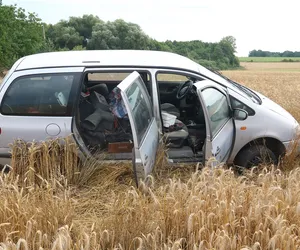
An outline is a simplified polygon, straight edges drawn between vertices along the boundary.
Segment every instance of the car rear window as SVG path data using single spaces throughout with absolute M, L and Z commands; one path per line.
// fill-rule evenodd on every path
M 34 75 L 17 78 L 11 83 L 3 98 L 1 105 L 1 113 L 5 115 L 32 115 L 55 116 L 62 116 L 71 115 L 74 98 L 73 90 L 75 85 L 74 83 L 79 81 L 80 73 L 65 73 L 63 74 L 56 74 Z

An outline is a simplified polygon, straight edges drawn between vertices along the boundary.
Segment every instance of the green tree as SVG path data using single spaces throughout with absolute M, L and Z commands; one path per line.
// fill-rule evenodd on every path
M 66 48 L 70 50 L 72 50 L 75 46 L 82 45 L 83 41 L 83 37 L 79 35 L 79 34 L 74 27 L 69 26 L 67 22 L 65 21 L 61 21 L 55 25 L 49 25 L 47 28 L 47 38 L 51 39 L 56 49 L 61 49 Z
M 98 16 L 88 15 L 84 15 L 81 17 L 70 17 L 68 22 L 68 26 L 70 26 L 74 28 L 79 34 L 81 36 L 85 39 L 90 39 L 92 35 L 92 31 L 94 26 L 98 23 L 103 23 L 103 22 Z
M 43 28 L 41 21 L 35 13 L 26 13 L 24 9 L 13 6 L 9 6 L 1 5 L 0 10 L 0 67 L 10 67 L 13 62 L 19 58 L 27 55 L 39 52 L 44 45 Z
M 233 53 L 237 52 L 236 51 L 236 39 L 232 36 L 227 36 L 223 38 L 222 38 L 220 42 L 222 43 L 226 43 L 226 44 L 230 45 L 230 46 L 232 49 Z
M 67 49 L 72 50 L 76 46 L 81 46 L 86 47 L 86 42 L 90 39 L 92 35 L 92 31 L 94 26 L 99 23 L 104 23 L 98 16 L 88 15 L 84 15 L 81 17 L 70 17 L 69 20 L 60 20 L 57 24 L 53 25 L 48 25 L 46 29 L 46 36 L 52 41 L 54 45 L 57 50 Z
M 145 34 L 137 24 L 132 23 L 128 23 L 121 19 L 118 19 L 113 22 L 99 23 L 95 25 L 92 32 L 92 36 L 87 46 L 88 49 L 148 49 L 150 46 L 151 39 Z
M 103 22 L 98 16 L 88 15 L 84 15 L 81 17 L 71 17 L 67 20 L 61 20 L 55 25 L 42 23 L 35 13 L 30 13 L 26 14 L 24 9 L 18 8 L 15 6 L 0 6 L 0 67 L 9 67 L 16 60 L 22 56 L 39 52 L 70 50 L 97 49 L 125 49 L 170 51 L 187 57 L 206 66 L 218 69 L 224 69 L 239 66 L 239 62 L 234 54 L 236 50 L 236 41 L 234 37 L 230 36 L 225 37 L 218 43 L 208 43 L 197 40 L 184 42 L 178 41 L 171 41 L 159 42 L 145 34 L 139 25 L 119 19 L 112 22 Z

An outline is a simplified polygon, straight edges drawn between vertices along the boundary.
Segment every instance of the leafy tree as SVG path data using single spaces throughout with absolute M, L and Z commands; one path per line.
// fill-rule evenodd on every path
M 84 15 L 81 17 L 70 17 L 68 22 L 68 26 L 70 26 L 74 28 L 79 34 L 81 36 L 85 39 L 90 39 L 92 35 L 92 31 L 94 26 L 98 23 L 104 23 L 98 16 L 88 15 Z
M 148 49 L 150 45 L 150 39 L 141 29 L 137 24 L 132 23 L 128 23 L 121 19 L 118 19 L 113 22 L 99 23 L 95 25 L 92 32 L 92 36 L 88 43 L 87 48 L 90 49 Z
M 46 34 L 49 39 L 53 41 L 55 48 L 60 50 L 66 48 L 72 50 L 76 46 L 81 46 L 86 47 L 88 41 L 91 37 L 93 28 L 96 24 L 104 22 L 97 16 L 89 15 L 84 15 L 81 17 L 70 17 L 69 20 L 62 20 L 54 25 L 48 25 L 46 30 Z
M 232 48 L 234 54 L 236 51 L 236 39 L 232 36 L 227 36 L 223 38 L 222 38 L 220 42 L 222 43 L 226 43 L 226 44 L 230 45 L 231 49 Z
M 84 46 L 79 45 L 75 46 L 72 50 L 76 50 L 77 51 L 85 50 L 85 48 L 83 47 Z
M 55 25 L 42 23 L 35 13 L 30 13 L 26 14 L 24 9 L 18 8 L 15 6 L 0 6 L 0 67 L 9 67 L 16 60 L 22 56 L 39 52 L 72 50 L 97 49 L 127 49 L 169 51 L 188 57 L 206 66 L 218 69 L 225 69 L 239 66 L 239 61 L 234 55 L 236 48 L 236 41 L 234 37 L 230 36 L 225 37 L 218 43 L 208 43 L 197 40 L 185 42 L 177 41 L 170 41 L 160 42 L 147 36 L 143 31 L 139 25 L 119 19 L 112 22 L 103 22 L 98 16 L 88 15 L 84 15 L 81 17 L 71 17 L 67 20 L 61 20 Z
M 253 50 L 249 52 L 248 56 L 251 57 L 300 57 L 300 52 L 298 51 L 289 51 L 287 50 L 283 52 L 274 52 L 258 50 Z
M 65 48 L 72 50 L 75 46 L 82 45 L 83 39 L 83 37 L 79 35 L 79 34 L 74 27 L 69 26 L 67 22 L 65 21 L 61 21 L 55 25 L 49 25 L 47 28 L 47 37 L 52 40 L 53 43 L 56 49 L 60 49 Z
M 0 67 L 10 67 L 13 62 L 19 58 L 30 54 L 37 53 L 44 46 L 43 27 L 41 21 L 35 13 L 30 13 L 26 14 L 25 10 L 21 8 L 17 8 L 16 6 L 9 6 L 1 5 L 0 10 Z
M 222 39 L 219 43 L 206 43 L 198 40 L 185 42 L 175 41 L 166 41 L 164 45 L 168 46 L 169 50 L 178 54 L 188 57 L 193 60 L 207 67 L 217 69 L 227 69 L 237 67 L 239 66 L 239 62 L 237 58 L 234 54 L 234 50 L 235 44 Z

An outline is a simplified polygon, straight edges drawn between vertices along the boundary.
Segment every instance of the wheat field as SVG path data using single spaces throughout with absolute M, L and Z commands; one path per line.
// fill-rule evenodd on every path
M 300 160 L 290 157 L 280 167 L 266 166 L 258 172 L 248 172 L 241 176 L 236 175 L 230 168 L 220 168 L 212 169 L 198 165 L 171 167 L 165 164 L 163 157 L 163 147 L 158 156 L 154 173 L 147 181 L 147 185 L 142 183 L 139 188 L 135 187 L 131 165 L 117 164 L 108 166 L 89 161 L 82 164 L 76 160 L 76 145 L 67 142 L 62 145 L 55 140 L 38 145 L 33 143 L 28 146 L 21 142 L 16 142 L 13 146 L 12 171 L 8 174 L 0 174 L 0 249 L 83 249 L 192 249 L 300 249 Z M 300 72 L 289 68 L 282 63 L 282 70 L 274 69 L 268 63 L 253 67 L 245 62 L 243 70 L 222 72 L 226 75 L 270 97 L 287 109 L 300 121 L 299 96 L 299 86 Z

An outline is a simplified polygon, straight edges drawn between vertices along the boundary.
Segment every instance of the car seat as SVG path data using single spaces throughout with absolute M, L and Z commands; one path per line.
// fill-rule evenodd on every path
M 96 92 L 100 94 L 105 97 L 106 101 L 107 100 L 109 95 L 109 91 L 107 85 L 104 83 L 100 83 L 102 84 L 98 84 L 91 87 L 89 87 L 89 90 L 91 93 L 95 91 Z
M 164 111 L 168 113 L 176 116 L 177 118 L 180 117 L 180 113 L 179 109 L 176 108 L 175 105 L 174 105 L 170 103 L 165 103 L 161 104 L 161 111 Z
M 184 144 L 185 140 L 188 139 L 189 135 L 188 129 L 185 124 L 183 124 L 180 120 L 176 119 L 175 124 L 175 126 L 177 126 L 180 128 L 177 130 L 173 130 L 169 128 L 164 128 L 164 133 L 168 147 L 173 148 L 181 148 Z

